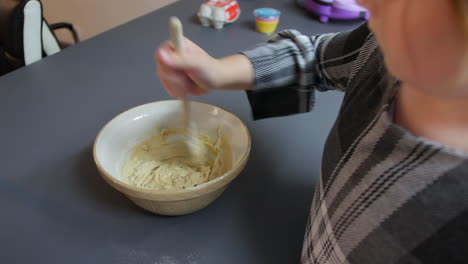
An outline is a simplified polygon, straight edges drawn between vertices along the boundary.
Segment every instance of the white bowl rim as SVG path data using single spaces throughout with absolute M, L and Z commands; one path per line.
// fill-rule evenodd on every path
M 224 180 L 227 177 L 240 166 L 245 165 L 251 150 L 251 135 L 245 123 L 235 114 L 221 107 L 208 103 L 192 100 L 190 100 L 190 103 L 202 104 L 217 108 L 231 115 L 240 122 L 241 125 L 247 136 L 247 148 L 245 152 L 236 164 L 227 172 L 213 180 L 191 187 L 183 189 L 169 190 L 158 190 L 138 187 L 131 185 L 112 176 L 104 169 L 98 160 L 96 150 L 98 141 L 105 128 L 117 118 L 122 115 L 137 108 L 153 104 L 167 102 L 180 101 L 175 99 L 168 100 L 163 100 L 150 102 L 138 105 L 128 109 L 115 116 L 110 120 L 101 128 L 96 137 L 93 144 L 93 158 L 98 170 L 103 174 L 105 180 L 110 181 L 114 184 L 125 189 L 129 189 L 145 195 L 183 195 L 192 196 L 189 194 L 195 191 L 200 191 L 205 188 L 213 185 L 220 181 Z M 230 180 L 234 179 L 237 175 Z

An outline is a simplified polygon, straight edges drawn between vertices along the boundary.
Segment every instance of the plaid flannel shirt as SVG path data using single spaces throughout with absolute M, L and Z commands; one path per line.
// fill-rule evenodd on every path
M 313 108 L 315 90 L 324 91 L 332 89 L 344 91 L 345 95 L 339 114 L 326 142 L 321 171 L 321 178 L 316 189 L 305 234 L 301 261 L 305 264 L 314 263 L 324 264 L 353 263 L 359 264 L 394 263 L 468 263 L 468 155 L 412 134 L 392 122 L 391 114 L 392 96 L 387 96 L 389 86 L 382 54 L 373 34 L 365 24 L 354 30 L 335 34 L 326 34 L 309 37 L 292 30 L 282 31 L 270 41 L 243 53 L 251 60 L 254 68 L 255 88 L 247 93 L 255 119 L 293 114 L 309 111 Z

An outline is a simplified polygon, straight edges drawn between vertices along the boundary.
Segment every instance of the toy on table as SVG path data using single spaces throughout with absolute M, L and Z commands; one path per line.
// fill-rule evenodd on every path
M 331 19 L 346 20 L 363 19 L 368 20 L 370 15 L 368 10 L 361 6 L 354 0 L 298 0 L 298 3 L 302 6 L 308 11 L 319 16 L 319 20 L 323 23 L 327 23 Z
M 256 27 L 258 32 L 268 34 L 273 33 L 276 29 L 277 26 L 279 22 L 279 19 L 281 12 L 275 9 L 271 8 L 260 8 L 255 10 L 254 9 L 254 14 L 256 22 Z
M 222 29 L 225 23 L 231 23 L 237 20 L 241 13 L 239 5 L 236 0 L 209 0 L 201 5 L 198 14 L 200 21 L 203 26 L 210 26 L 211 23 L 215 29 Z

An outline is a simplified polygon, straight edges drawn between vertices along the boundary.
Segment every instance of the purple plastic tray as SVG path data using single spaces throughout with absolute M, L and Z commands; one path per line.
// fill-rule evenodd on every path
M 362 19 L 368 20 L 370 15 L 367 9 L 360 6 L 353 0 L 305 0 L 305 7 L 308 11 L 317 15 L 322 23 L 326 23 L 331 19 L 347 20 Z

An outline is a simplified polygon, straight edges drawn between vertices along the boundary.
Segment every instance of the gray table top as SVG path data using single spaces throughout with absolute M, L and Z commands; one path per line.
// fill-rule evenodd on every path
M 153 56 L 154 48 L 168 38 L 167 23 L 169 15 L 177 15 L 183 22 L 186 35 L 215 56 L 227 55 L 253 46 L 257 43 L 267 40 L 267 36 L 255 32 L 252 10 L 269 2 L 282 11 L 282 18 L 278 29 L 295 28 L 307 34 L 338 31 L 351 28 L 361 22 L 336 22 L 325 25 L 317 22 L 291 1 L 239 1 L 243 13 L 238 21 L 220 30 L 201 27 L 194 15 L 201 2 L 185 0 L 174 4 L 128 23 L 41 61 L 0 78 L 0 158 L 1 162 L 0 185 L 0 263 L 149 263 L 153 264 L 210 263 L 298 263 L 307 215 L 319 169 L 324 140 L 335 118 L 341 97 L 339 93 L 332 92 L 319 94 L 316 109 L 312 113 L 257 121 L 252 121 L 248 102 L 243 92 L 214 92 L 199 99 L 228 109 L 245 121 L 252 135 L 253 145 L 250 159 L 246 168 L 219 200 L 204 210 L 183 217 L 163 217 L 147 213 L 137 207 L 103 181 L 93 164 L 92 145 L 95 137 L 102 126 L 115 115 L 136 105 L 169 98 L 156 77 Z

